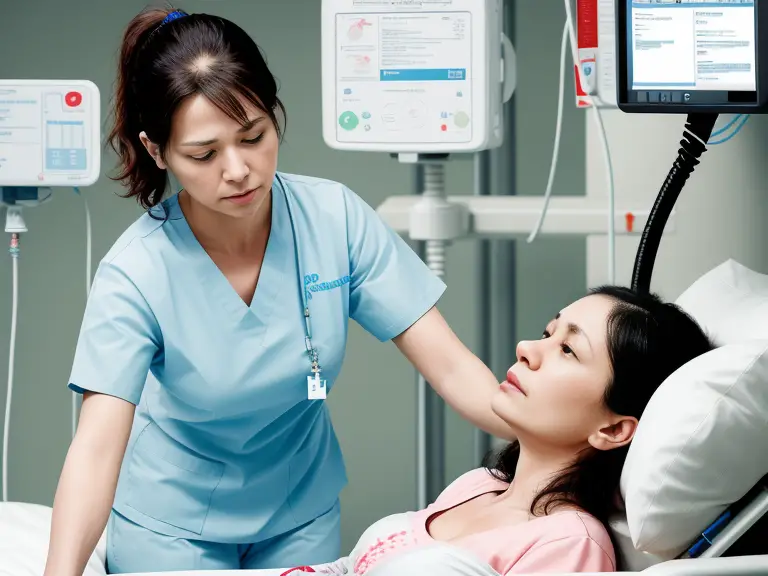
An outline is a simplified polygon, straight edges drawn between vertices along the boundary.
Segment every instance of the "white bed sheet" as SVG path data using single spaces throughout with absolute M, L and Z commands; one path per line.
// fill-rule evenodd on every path
M 0 503 L 0 576 L 42 576 L 47 556 L 52 509 L 45 506 L 21 503 Z M 465 551 L 445 545 L 436 545 L 429 547 L 410 551 L 372 569 L 367 576 L 420 576 L 436 574 L 443 576 L 498 576 L 491 568 Z M 673 573 L 678 576 L 681 572 L 670 570 L 674 568 L 686 568 L 681 571 L 687 574 L 726 574 L 730 573 L 751 574 L 768 574 L 768 556 L 748 558 L 722 558 L 702 560 L 668 562 L 647 569 L 649 575 L 659 569 L 659 576 Z M 281 576 L 288 568 L 264 570 L 191 571 L 175 571 L 172 576 Z M 105 534 L 100 540 L 82 576 L 106 576 L 106 539 Z M 621 572 L 622 576 L 643 576 L 647 573 L 640 568 L 635 568 L 636 572 Z M 170 576 L 167 572 L 123 576 Z M 607 574 L 562 574 L 561 576 L 607 576 Z M 290 576 L 301 576 L 300 572 Z
M 50 507 L 25 503 L 12 502 L 8 503 L 0 503 L 0 576 L 42 576 L 47 558 L 52 511 Z M 103 535 L 82 576 L 105 576 L 106 540 Z
M 0 576 L 42 576 L 47 558 L 52 511 L 51 507 L 22 503 L 0 503 Z M 447 576 L 498 576 L 491 568 L 464 551 L 446 545 L 438 545 L 424 549 L 409 552 L 394 560 L 373 568 L 367 576 L 422 576 L 435 570 Z M 256 570 L 176 571 L 173 576 L 282 576 L 289 568 L 280 569 Z M 106 576 L 106 538 L 103 534 L 82 576 Z M 168 573 L 145 573 L 140 575 L 124 575 L 129 576 L 168 576 Z M 301 576 L 301 572 L 294 572 L 290 576 Z M 318 574 L 328 573 L 319 567 Z

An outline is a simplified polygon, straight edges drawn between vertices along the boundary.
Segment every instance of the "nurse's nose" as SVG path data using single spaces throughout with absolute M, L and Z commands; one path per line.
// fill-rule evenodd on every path
M 223 177 L 227 182 L 238 183 L 246 179 L 250 175 L 250 170 L 244 158 L 236 151 L 231 151 L 226 154 Z

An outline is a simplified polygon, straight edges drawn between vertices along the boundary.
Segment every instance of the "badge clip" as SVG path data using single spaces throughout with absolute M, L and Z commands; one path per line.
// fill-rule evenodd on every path
M 307 377 L 308 393 L 308 399 L 313 400 L 325 400 L 327 396 L 326 380 L 320 378 L 319 372 L 315 372 L 314 374 Z

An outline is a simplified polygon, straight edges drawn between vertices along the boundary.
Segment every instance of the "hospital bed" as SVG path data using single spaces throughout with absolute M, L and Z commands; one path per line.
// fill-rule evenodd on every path
M 620 480 L 626 511 L 610 525 L 622 563 L 620 573 L 648 576 L 768 576 L 768 277 L 729 259 L 701 277 L 680 296 L 677 303 L 701 323 L 718 346 L 716 350 L 692 361 L 673 374 L 658 390 L 643 415 Z M 47 553 L 51 513 L 50 507 L 23 503 L 0 504 L 0 576 L 42 576 Z M 492 576 L 495 572 L 463 551 L 442 544 L 393 558 L 372 569 L 367 576 L 412 576 L 424 574 L 454 576 Z M 105 576 L 106 539 L 102 536 L 83 576 Z M 234 576 L 243 572 L 175 572 L 180 576 Z M 274 570 L 250 571 L 251 576 L 281 576 L 291 567 Z

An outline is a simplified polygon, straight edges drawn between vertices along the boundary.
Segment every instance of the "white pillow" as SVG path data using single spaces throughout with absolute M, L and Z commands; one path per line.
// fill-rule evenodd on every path
M 630 572 L 641 572 L 652 566 L 662 562 L 666 559 L 637 550 L 632 542 L 626 517 L 623 514 L 619 513 L 610 521 L 609 526 L 615 548 L 616 555 L 620 557 L 622 564 L 622 570 Z
M 639 550 L 665 558 L 672 558 L 687 548 L 702 530 L 711 524 L 723 510 L 746 494 L 768 471 L 768 278 L 730 260 L 703 276 L 680 297 L 677 303 L 698 321 L 720 347 L 690 362 L 671 375 L 657 391 L 643 414 L 622 473 L 621 488 L 625 500 L 628 528 L 634 546 Z
M 768 339 L 768 275 L 756 272 L 731 259 L 730 259 L 704 275 L 695 282 L 678 298 L 677 303 L 696 320 L 715 341 L 717 345 L 728 344 L 755 339 Z
M 0 574 L 11 574 L 15 576 L 39 576 L 43 574 L 47 557 L 52 511 L 50 507 L 25 503 L 11 502 L 9 503 L 0 503 Z M 105 576 L 106 550 L 105 538 L 103 535 L 82 576 Z

